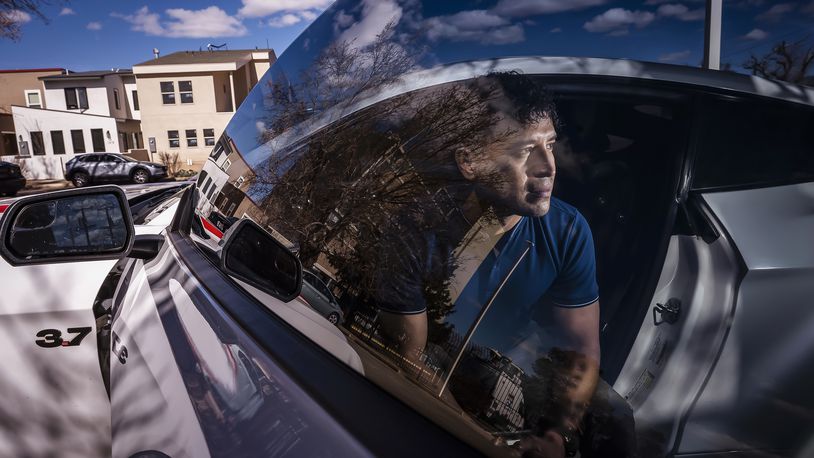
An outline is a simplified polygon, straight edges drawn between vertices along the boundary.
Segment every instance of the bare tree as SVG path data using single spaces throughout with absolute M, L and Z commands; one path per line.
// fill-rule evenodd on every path
M 774 46 L 770 52 L 762 56 L 751 55 L 747 62 L 743 64 L 744 68 L 750 71 L 755 75 L 767 78 L 799 84 L 804 84 L 811 81 L 809 73 L 814 62 L 814 47 L 809 43 L 808 36 L 798 41 L 789 43 L 784 40 Z
M 48 20 L 42 12 L 42 7 L 51 3 L 46 0 L 0 0 L 0 38 L 8 39 L 15 41 L 19 40 L 21 36 L 20 25 L 24 16 L 34 16 L 46 22 Z

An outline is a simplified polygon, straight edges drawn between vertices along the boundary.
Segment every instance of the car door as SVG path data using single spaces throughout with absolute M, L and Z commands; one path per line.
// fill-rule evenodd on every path
M 0 388 L 4 394 L 0 403 L 0 411 L 4 424 L 0 431 L 0 456 L 105 456 L 110 454 L 110 406 L 100 361 L 107 354 L 100 331 L 104 326 L 104 309 L 100 301 L 100 288 L 116 260 L 106 259 L 83 262 L 82 256 L 77 255 L 70 261 L 64 260 L 65 252 L 61 252 L 64 262 L 31 264 L 24 259 L 16 266 L 4 259 L 0 259 L 0 275 L 4 292 L 0 297 L 0 333 L 6 366 L 0 375 Z M 62 211 L 53 214 L 66 219 L 54 220 L 44 226 L 35 219 L 28 219 L 14 207 L 37 199 L 41 201 L 48 199 L 49 193 L 38 196 L 24 197 L 3 211 L 0 220 L 4 226 L 4 244 L 19 241 L 23 234 L 10 237 L 9 225 L 41 231 L 28 239 L 34 248 L 48 246 L 47 229 L 61 227 L 64 221 L 73 221 L 70 230 L 57 229 L 49 236 L 55 245 L 67 240 L 90 240 L 92 233 L 83 231 L 84 227 L 105 227 L 114 232 L 113 222 L 122 220 L 111 213 L 103 214 L 103 221 L 95 210 L 97 205 L 85 208 L 82 214 Z M 88 191 L 80 190 L 60 191 L 59 196 L 79 196 L 104 192 L 104 187 Z M 126 204 L 123 193 L 119 190 L 121 203 Z M 96 253 L 88 253 L 92 257 L 101 257 Z M 71 244 L 60 245 L 70 249 Z M 114 253 L 107 258 L 119 256 Z
M 783 456 L 806 456 L 810 454 L 812 432 L 810 414 L 814 409 L 814 400 L 808 388 L 814 374 L 814 342 L 811 338 L 812 309 L 809 305 L 814 291 L 811 280 L 814 269 L 814 212 L 814 134 L 810 128 L 814 122 L 814 108 L 805 103 L 775 100 L 746 94 L 713 94 L 704 97 L 691 191 L 716 229 L 715 236 L 729 244 L 739 271 L 733 294 L 721 298 L 726 305 L 725 333 L 717 351 L 714 369 L 707 374 L 705 386 L 686 415 L 681 442 L 674 448 L 679 454 L 714 450 L 739 450 L 754 449 Z
M 385 395 L 353 380 L 359 375 L 347 372 L 348 366 L 362 370 L 344 336 L 298 301 L 286 303 L 224 274 L 218 266 L 218 254 L 195 240 L 204 232 L 193 212 L 196 189 L 191 188 L 180 203 L 174 224 L 165 232 L 165 241 L 154 259 L 147 262 L 135 261 L 128 267 L 130 281 L 120 286 L 113 307 L 111 370 L 111 395 L 113 434 L 112 456 L 131 456 L 138 453 L 162 453 L 173 457 L 298 455 L 303 456 L 339 455 L 370 456 L 369 446 L 388 451 L 393 441 L 408 446 L 396 425 L 382 429 L 374 427 L 378 415 L 356 416 L 352 409 L 369 409 L 397 417 L 414 433 L 436 441 L 433 449 L 448 453 L 466 453 L 467 448 L 454 441 L 443 442 L 446 434 L 404 409 Z M 312 348 L 313 341 L 321 342 L 324 350 Z M 329 387 L 323 380 L 333 380 Z
M 108 154 L 102 154 L 98 156 L 98 162 L 93 173 L 94 178 L 101 180 L 111 180 L 118 177 L 118 173 L 119 159 L 112 155 Z

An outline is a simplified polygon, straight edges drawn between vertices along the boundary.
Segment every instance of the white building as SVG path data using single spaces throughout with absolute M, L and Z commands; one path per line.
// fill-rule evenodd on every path
M 42 83 L 46 108 L 12 106 L 12 114 L 19 147 L 17 162 L 23 163 L 23 169 L 29 179 L 63 178 L 64 165 L 73 155 L 88 152 L 126 152 L 144 147 L 140 126 L 140 113 L 135 78 L 130 70 L 115 70 L 108 71 L 75 72 L 39 77 Z

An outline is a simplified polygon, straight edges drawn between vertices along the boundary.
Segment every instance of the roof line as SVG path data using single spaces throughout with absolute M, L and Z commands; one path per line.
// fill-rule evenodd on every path
M 0 69 L 0 73 L 25 73 L 44 72 L 57 71 L 64 72 L 67 70 L 63 68 L 33 68 L 31 69 Z

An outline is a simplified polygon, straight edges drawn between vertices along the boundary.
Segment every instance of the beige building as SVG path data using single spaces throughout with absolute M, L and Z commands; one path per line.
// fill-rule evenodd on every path
M 39 78 L 46 76 L 62 74 L 64 70 L 60 68 L 42 68 L 39 69 L 0 70 L 0 156 L 16 156 L 18 152 L 18 138 L 15 132 L 11 106 L 14 105 L 39 108 L 45 108 L 46 106 L 43 96 L 43 86 Z
M 182 51 L 135 65 L 133 69 L 139 96 L 143 134 L 154 161 L 158 161 L 161 153 L 178 153 L 181 168 L 201 169 L 234 112 L 252 88 L 276 59 L 274 51 L 270 49 L 257 50 L 201 51 Z

